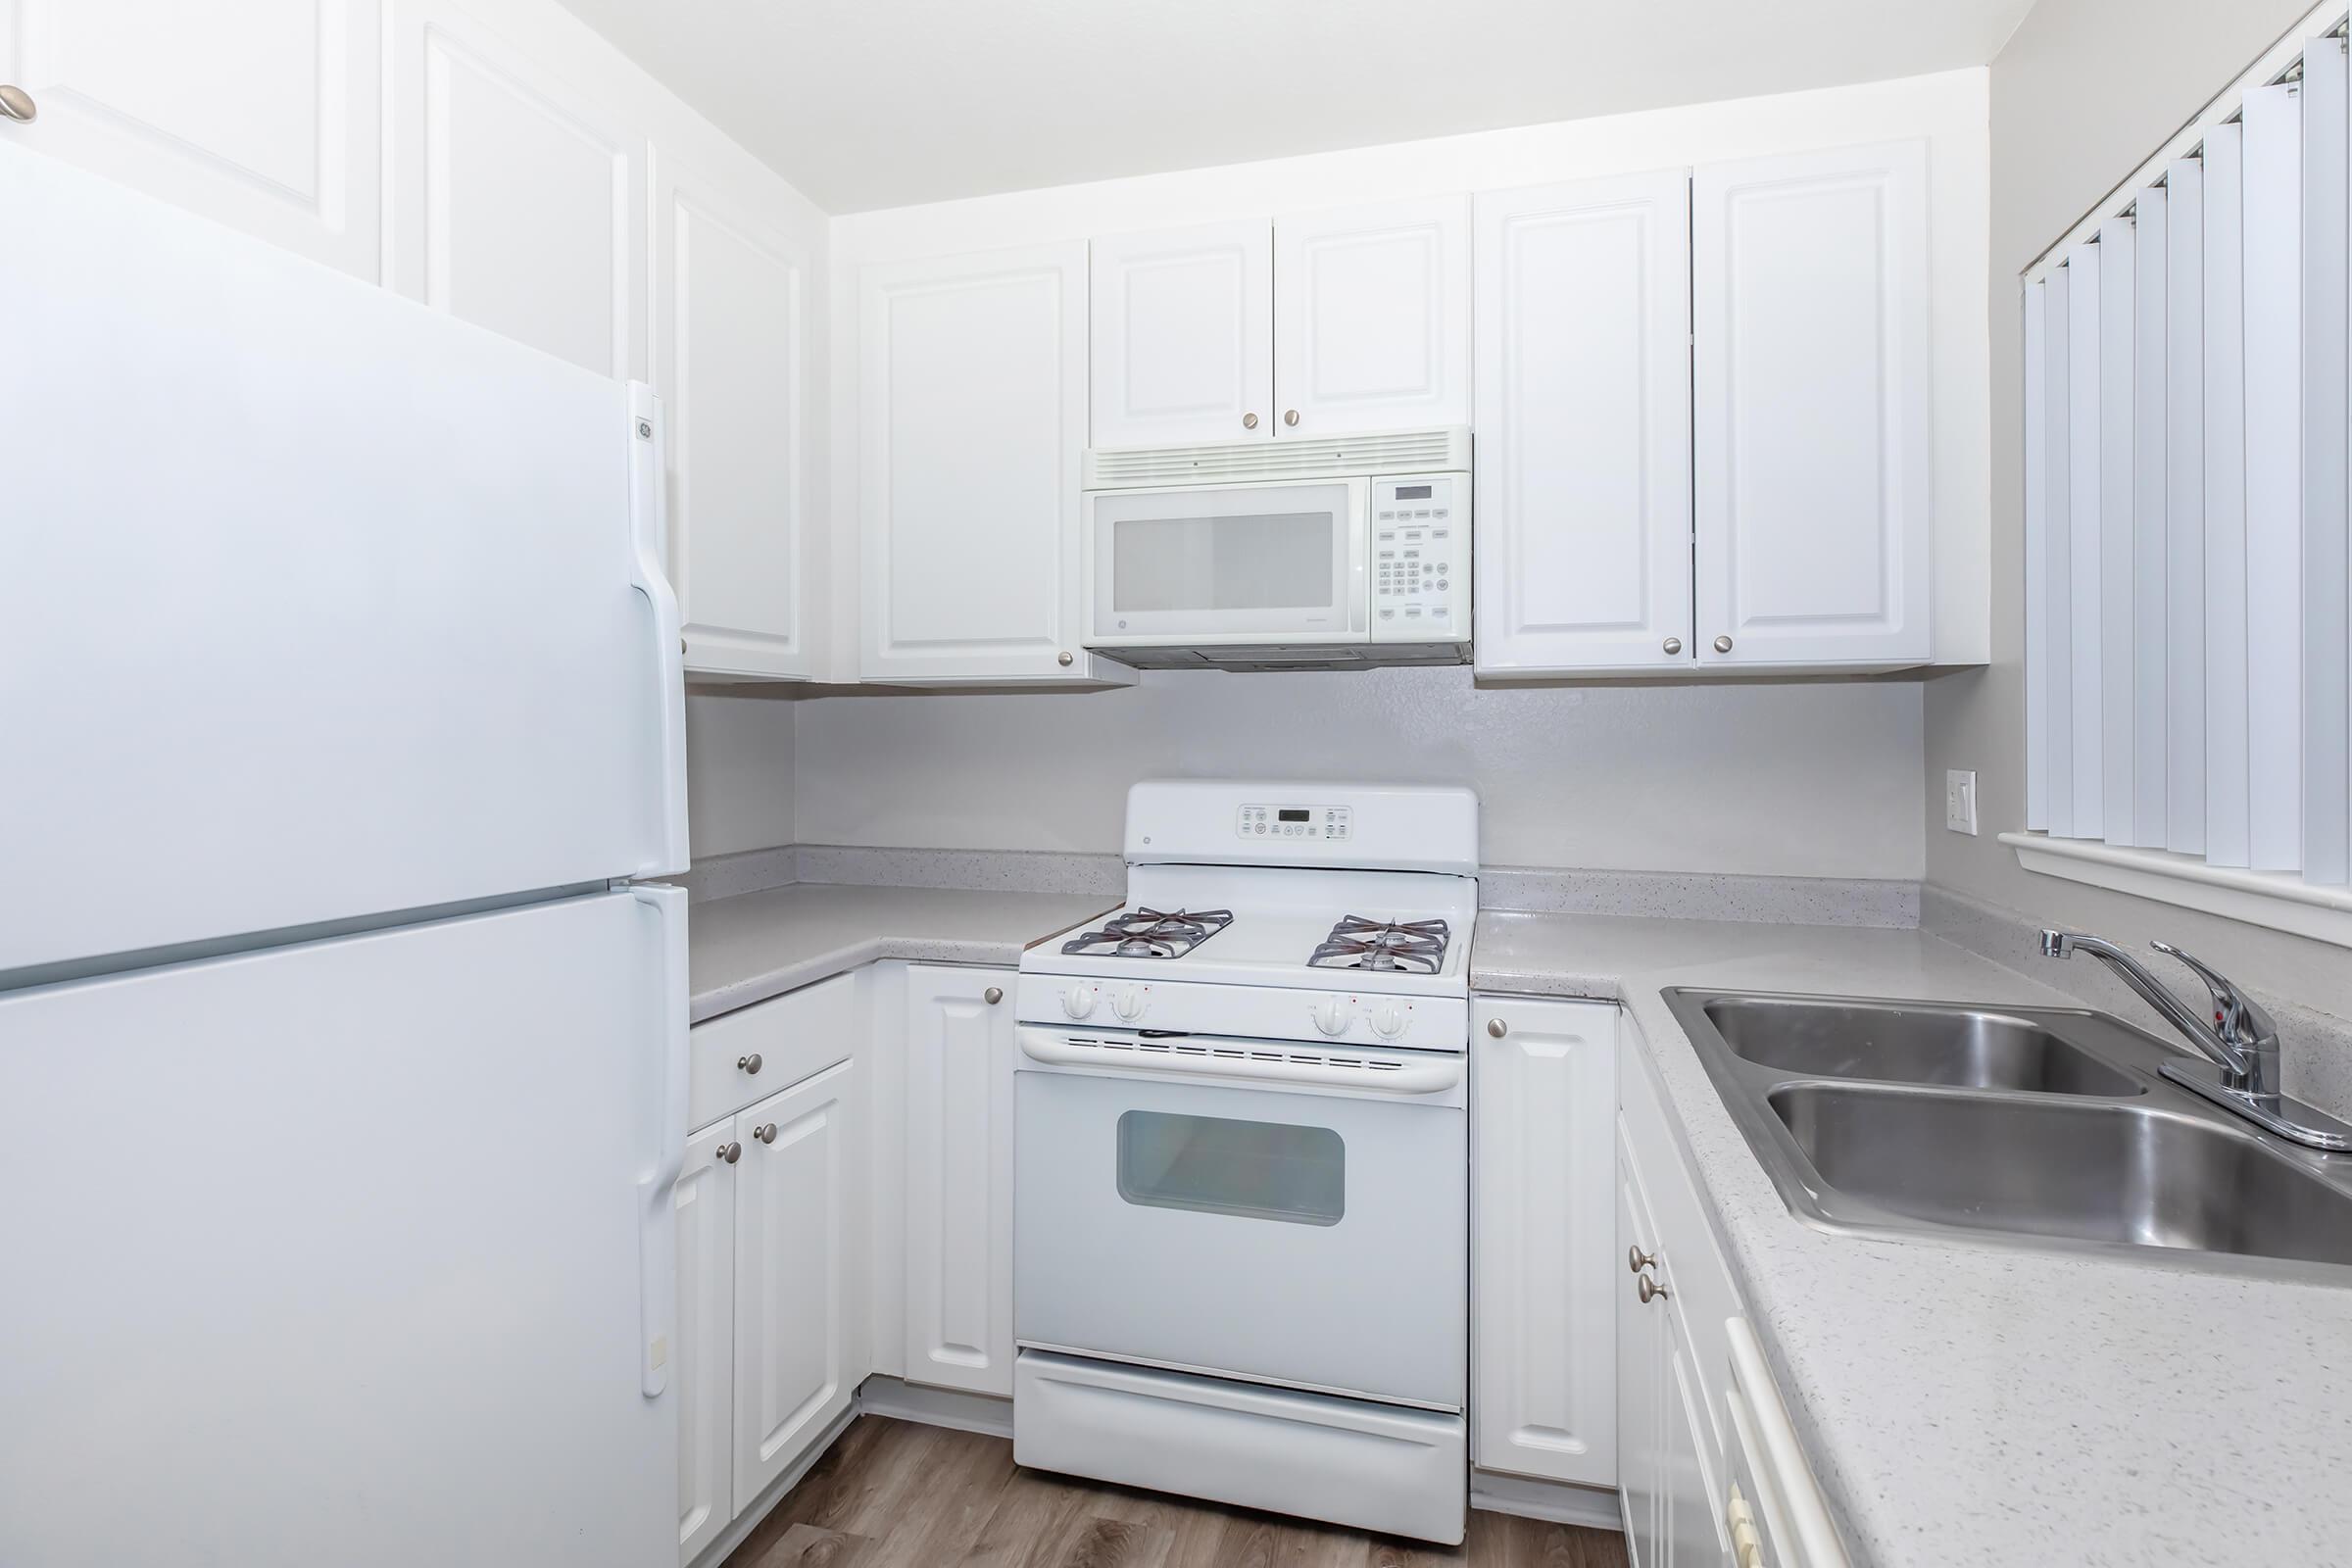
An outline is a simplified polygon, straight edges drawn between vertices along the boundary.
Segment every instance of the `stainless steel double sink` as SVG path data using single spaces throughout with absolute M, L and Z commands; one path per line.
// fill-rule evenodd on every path
M 2009 1008 L 1684 989 L 1663 993 L 1758 1159 L 1794 1213 L 1825 1229 L 1883 1235 L 1938 1235 L 2035 1247 L 2150 1255 L 2352 1285 L 2352 1155 L 2317 1153 L 2282 1142 L 2167 1083 L 2158 1069 L 2182 1054 L 2115 1019 L 2083 1009 Z

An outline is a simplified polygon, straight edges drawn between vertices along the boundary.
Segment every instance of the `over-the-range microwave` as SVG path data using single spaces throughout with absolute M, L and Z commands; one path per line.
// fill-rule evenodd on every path
M 1139 667 L 1319 668 L 1467 662 L 1471 635 L 1471 446 L 1467 427 L 1204 447 L 1087 452 L 1084 465 L 1084 645 Z

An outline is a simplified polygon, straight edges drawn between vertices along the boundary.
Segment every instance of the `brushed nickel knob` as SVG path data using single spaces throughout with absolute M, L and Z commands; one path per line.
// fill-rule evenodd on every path
M 1069 651 L 1062 651 L 1057 656 L 1057 664 L 1066 667 L 1072 665 L 1074 662 L 1074 657 Z
M 1678 655 L 1683 651 L 1683 642 L 1679 637 L 1671 636 L 1664 640 L 1663 651 L 1669 656 Z
M 0 84 L 0 114 L 11 120 L 23 122 L 32 122 L 37 116 L 37 107 L 31 96 L 23 89 L 12 84 Z
M 760 1054 L 754 1053 L 739 1057 L 737 1064 L 739 1069 L 755 1076 L 761 1070 L 763 1059 Z
M 1255 429 L 1259 422 L 1259 416 L 1253 412 L 1245 414 L 1242 419 L 1242 423 L 1246 429 Z
M 760 1126 L 754 1129 L 753 1136 L 763 1144 L 772 1145 L 776 1138 L 778 1131 L 777 1124 L 770 1122 Z
M 687 638 L 681 637 L 680 643 L 681 655 L 683 656 L 689 653 L 689 646 Z
M 1491 1037 L 1498 1039 L 1503 1038 L 1507 1032 L 1507 1023 L 1502 1019 L 1498 1017 L 1489 1020 L 1487 1030 Z
M 1720 654 L 1728 654 L 1734 648 L 1734 640 L 1728 635 L 1720 635 L 1714 639 L 1713 648 Z
M 1284 423 L 1288 426 L 1298 426 L 1300 416 L 1298 410 L 1287 410 L 1284 416 Z
M 714 1152 L 717 1160 L 724 1163 L 733 1164 L 739 1160 L 742 1151 L 739 1143 L 731 1142 L 718 1146 Z
M 1645 1253 L 1637 1245 L 1629 1248 L 1628 1259 L 1630 1271 L 1638 1276 L 1645 1268 L 1655 1264 L 1657 1260 L 1655 1254 Z
M 984 1000 L 988 1004 L 993 1005 L 1000 1004 L 1004 996 L 1001 987 L 991 986 L 984 991 Z
M 1639 1280 L 1638 1289 L 1639 1298 L 1642 1304 L 1648 1304 L 1657 1299 L 1669 1298 L 1671 1292 L 1644 1273 Z

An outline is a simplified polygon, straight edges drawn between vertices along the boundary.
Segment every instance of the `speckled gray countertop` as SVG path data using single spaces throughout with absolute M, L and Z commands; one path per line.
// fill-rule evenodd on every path
M 2340 1507 L 2352 1483 L 2352 1290 L 2180 1267 L 1929 1241 L 1880 1241 L 1815 1231 L 1792 1216 L 1758 1164 L 1659 991 L 1676 985 L 2070 1006 L 2071 999 L 1920 931 L 1487 912 L 1476 924 L 1471 980 L 1477 989 L 1620 1000 L 1667 1091 L 1744 1299 L 1857 1565 L 2315 1565 L 2345 1560 Z
M 695 904 L 689 913 L 691 1016 L 695 1023 L 879 959 L 1013 965 L 1025 945 L 1077 924 L 1118 904 L 1115 896 L 797 883 Z

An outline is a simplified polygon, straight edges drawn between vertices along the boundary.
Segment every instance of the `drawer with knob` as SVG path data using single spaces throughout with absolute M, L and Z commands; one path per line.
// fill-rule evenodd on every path
M 690 1036 L 689 1129 L 700 1129 L 850 1057 L 861 1031 L 861 972 L 836 976 L 695 1025 Z

